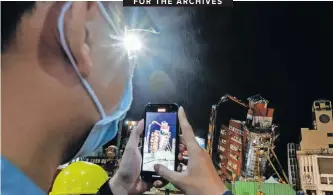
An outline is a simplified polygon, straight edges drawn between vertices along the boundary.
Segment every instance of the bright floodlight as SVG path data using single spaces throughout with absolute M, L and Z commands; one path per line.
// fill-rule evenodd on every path
M 125 46 L 128 51 L 136 51 L 141 49 L 141 43 L 138 37 L 132 34 L 127 35 L 124 39 L 124 42 Z

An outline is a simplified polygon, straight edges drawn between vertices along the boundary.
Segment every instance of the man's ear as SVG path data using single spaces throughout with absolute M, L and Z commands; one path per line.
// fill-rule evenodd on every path
M 87 77 L 91 73 L 92 67 L 92 61 L 89 54 L 89 46 L 85 43 L 86 37 L 86 30 L 85 26 L 87 21 L 93 17 L 92 15 L 96 14 L 95 11 L 91 12 L 91 10 L 96 10 L 97 4 L 96 2 L 91 2 L 73 1 L 70 14 L 71 14 L 69 24 L 68 22 L 66 33 L 67 31 L 67 38 L 69 45 L 71 51 L 75 61 L 82 76 Z

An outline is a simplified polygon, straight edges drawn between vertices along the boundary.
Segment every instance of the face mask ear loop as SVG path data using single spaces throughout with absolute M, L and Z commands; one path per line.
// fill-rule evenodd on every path
M 95 94 L 93 90 L 87 81 L 81 74 L 77 66 L 73 57 L 67 44 L 64 32 L 64 18 L 65 14 L 71 6 L 72 4 L 71 2 L 67 2 L 63 7 L 61 11 L 60 15 L 58 19 L 58 29 L 60 37 L 60 41 L 66 54 L 70 61 L 80 80 L 90 96 L 93 102 L 94 102 L 97 109 L 100 114 L 102 119 L 106 118 L 106 115 L 102 106 L 100 102 Z
M 103 4 L 101 3 L 103 2 L 98 1 L 97 2 L 100 12 L 106 21 L 108 25 L 110 25 L 111 28 L 116 32 L 117 36 L 121 36 L 121 35 L 119 31 L 108 14 Z
M 104 18 L 110 27 L 116 32 L 117 36 L 121 36 L 120 32 L 119 31 L 116 27 L 114 23 L 107 12 L 104 5 L 101 3 L 103 2 L 97 1 L 98 6 L 101 13 Z M 129 59 L 130 61 L 132 58 L 136 58 L 136 55 L 132 56 L 131 51 L 127 51 Z M 125 28 L 125 38 L 127 35 L 127 28 Z

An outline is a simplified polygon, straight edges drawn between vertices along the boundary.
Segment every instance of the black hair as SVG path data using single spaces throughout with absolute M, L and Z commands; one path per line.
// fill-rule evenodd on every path
M 36 3 L 35 1 L 1 1 L 1 52 L 4 52 L 10 45 L 15 39 L 16 32 L 21 21 L 22 16 L 26 13 L 28 12 L 32 12 L 34 10 Z

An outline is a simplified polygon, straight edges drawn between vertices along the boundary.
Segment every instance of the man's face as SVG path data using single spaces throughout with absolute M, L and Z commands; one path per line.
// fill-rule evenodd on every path
M 103 15 L 100 8 L 96 2 L 91 2 L 89 6 L 84 5 L 88 2 L 72 2 L 70 9 L 66 13 L 64 21 L 64 32 L 68 46 L 78 68 L 80 72 L 92 88 L 106 115 L 111 115 L 118 107 L 123 97 L 124 91 L 130 79 L 134 69 L 133 65 L 129 63 L 127 52 L 123 45 L 123 40 L 125 33 L 125 25 L 124 21 L 123 7 L 121 2 L 102 2 L 106 9 L 108 18 Z M 80 113 L 84 113 L 87 117 L 94 118 L 94 121 L 90 120 L 92 125 L 97 120 L 102 118 L 86 90 L 81 90 L 79 95 L 71 92 L 77 88 L 84 89 L 83 83 L 77 83 L 75 87 L 72 87 L 61 92 L 64 96 L 70 96 L 71 101 L 77 101 L 76 103 L 81 105 L 85 108 L 80 109 Z M 66 151 L 64 163 L 74 156 L 81 147 L 88 136 L 92 126 L 90 126 L 80 132 L 76 129 L 69 129 L 75 138 L 71 142 L 72 145 Z M 79 78 L 75 73 L 70 75 L 73 78 Z M 71 110 L 73 115 L 77 114 L 77 111 Z M 87 9 L 86 13 L 81 12 L 82 9 Z M 71 64 L 67 64 L 69 69 L 72 69 Z M 75 122 L 83 123 L 88 121 L 77 121 Z M 109 24 L 112 20 L 112 26 Z M 87 106 L 89 103 L 91 106 Z M 90 64 L 90 66 L 85 65 Z

